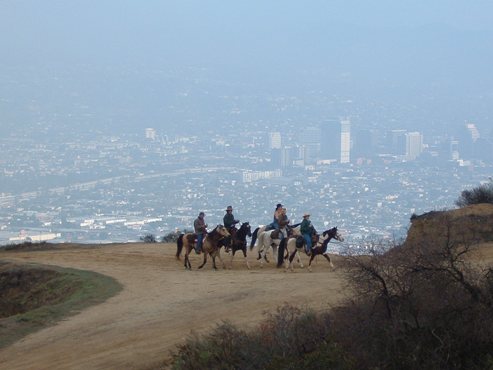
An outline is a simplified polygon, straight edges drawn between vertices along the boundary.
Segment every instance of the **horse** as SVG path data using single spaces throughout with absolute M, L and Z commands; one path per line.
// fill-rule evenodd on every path
M 296 255 L 298 258 L 298 262 L 303 269 L 303 265 L 300 256 L 300 252 L 305 250 L 306 242 L 303 236 L 299 235 L 289 238 L 283 239 L 279 246 L 280 253 L 281 255 L 281 249 L 283 254 L 281 262 L 278 261 L 278 267 L 281 267 L 284 259 L 285 263 L 286 271 L 289 267 L 293 272 L 293 261 Z M 287 252 L 284 256 L 284 249 Z
M 225 246 L 225 249 L 229 247 L 232 251 L 231 252 L 230 267 L 232 267 L 233 259 L 236 252 L 240 250 L 243 252 L 243 255 L 246 262 L 247 268 L 250 269 L 250 266 L 247 257 L 247 243 L 246 238 L 252 236 L 251 229 L 249 222 L 244 222 L 236 232 L 232 234 L 230 242 Z M 223 240 L 226 244 L 228 238 L 226 238 L 219 242 L 223 245 Z
M 335 239 L 343 243 L 344 238 L 340 235 L 336 226 L 330 229 L 326 230 L 321 234 L 324 239 L 321 245 L 317 245 L 312 248 L 311 256 L 310 257 L 308 269 L 311 271 L 311 264 L 314 258 L 318 255 L 323 255 L 327 260 L 333 269 L 334 266 L 328 254 L 327 250 L 328 244 L 331 239 Z
M 202 264 L 197 268 L 201 269 L 206 263 L 208 254 L 212 257 L 213 263 L 213 269 L 217 270 L 215 259 L 217 256 L 225 269 L 225 265 L 220 255 L 220 250 L 221 246 L 220 241 L 224 238 L 230 236 L 230 234 L 227 229 L 227 228 L 222 225 L 218 225 L 210 232 L 208 232 L 204 238 L 202 245 L 202 251 L 204 255 L 204 259 Z
M 257 239 L 259 233 L 266 231 L 267 226 L 260 226 L 256 228 L 252 234 L 252 238 L 250 244 L 250 250 L 252 250 L 256 244 Z M 301 223 L 299 223 L 291 226 L 289 225 L 286 226 L 286 232 L 289 236 L 290 232 L 294 235 L 301 235 L 300 228 Z
M 303 246 L 307 246 L 301 233 L 300 228 L 301 222 L 292 226 L 288 226 L 287 229 L 288 237 L 283 239 L 279 245 L 278 252 L 278 256 L 277 267 L 281 267 L 285 259 L 289 257 L 290 253 L 294 252 L 293 259 L 296 254 L 299 265 L 303 268 L 303 265 L 298 249 L 295 248 L 293 242 L 289 243 L 291 247 L 289 250 L 288 246 L 288 242 L 293 238 L 297 240 L 299 245 L 299 238 L 303 238 Z M 316 235 L 316 232 L 313 234 Z M 316 240 L 318 241 L 318 237 Z
M 264 259 L 268 264 L 269 262 L 267 255 L 267 251 L 271 246 L 273 250 L 273 256 L 277 256 L 277 248 L 281 240 L 281 231 L 278 229 L 272 229 L 274 230 L 263 231 L 259 231 L 257 240 L 258 250 L 258 255 L 257 260 L 260 260 L 261 266 L 262 268 Z
M 194 250 L 197 239 L 197 233 L 183 233 L 178 236 L 177 242 L 177 246 L 176 259 L 180 261 L 180 255 L 182 251 L 183 247 L 185 247 L 185 260 L 184 265 L 186 269 L 191 269 L 191 265 L 189 259 L 189 255 L 192 250 Z

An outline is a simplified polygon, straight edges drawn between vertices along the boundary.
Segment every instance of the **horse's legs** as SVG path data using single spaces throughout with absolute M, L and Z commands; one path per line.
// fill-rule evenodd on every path
M 258 259 L 260 263 L 261 268 L 263 265 L 265 257 L 265 248 L 262 243 L 262 245 L 259 245 L 257 261 Z
M 212 258 L 218 257 L 223 267 L 223 269 L 226 269 L 226 265 L 224 261 L 222 259 L 219 248 L 215 253 L 214 251 L 214 257 Z
M 245 262 L 246 260 L 246 265 L 248 269 L 251 269 L 247 256 L 247 251 L 246 253 L 247 246 L 245 246 L 247 245 L 243 246 L 241 250 L 242 250 L 244 258 Z
M 203 262 L 198 268 L 200 269 L 206 264 L 207 260 L 207 255 L 208 253 L 204 250 L 203 249 L 204 259 L 203 257 Z
M 328 261 L 331 267 L 334 268 L 334 266 L 329 256 L 327 256 L 329 255 L 324 253 L 323 255 Z
M 312 255 L 310 257 L 308 268 L 308 269 L 311 273 L 311 264 L 316 255 L 312 250 Z
M 296 250 L 296 252 L 297 260 L 300 266 L 300 268 L 304 268 L 304 266 L 302 262 L 301 255 L 300 251 L 298 250 Z
M 230 258 L 230 269 L 232 269 L 234 255 L 236 252 L 236 250 L 234 246 L 233 247 Z
M 268 251 L 268 247 L 265 246 L 265 243 L 263 246 L 263 259 L 267 262 L 265 263 L 270 263 L 270 262 L 267 256 Z
M 296 248 L 292 253 L 290 253 L 287 259 L 286 265 L 286 269 L 290 268 L 292 272 L 293 270 L 294 272 L 294 265 L 293 261 L 295 256 L 297 252 Z
M 185 253 L 184 262 L 184 266 L 186 269 L 190 269 L 191 271 L 191 265 L 189 259 L 190 250 L 188 247 Z

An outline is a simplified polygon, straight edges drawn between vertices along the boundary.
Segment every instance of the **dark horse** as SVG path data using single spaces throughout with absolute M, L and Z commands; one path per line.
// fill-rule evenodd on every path
M 204 238 L 202 245 L 202 251 L 204 255 L 204 260 L 202 264 L 197 268 L 201 269 L 206 263 L 208 254 L 212 257 L 213 263 L 213 268 L 217 270 L 215 260 L 217 256 L 225 269 L 225 265 L 220 255 L 220 251 L 221 245 L 220 241 L 230 235 L 227 229 L 222 225 L 218 225 L 210 232 L 208 232 Z
M 220 241 L 220 244 L 224 245 L 226 251 L 232 250 L 231 253 L 230 267 L 232 267 L 233 258 L 236 252 L 242 250 L 243 254 L 248 270 L 250 267 L 247 257 L 247 242 L 246 238 L 252 236 L 250 222 L 246 222 L 241 225 L 239 229 L 234 232 L 230 232 L 232 237 L 226 238 Z
M 329 263 L 331 267 L 334 267 L 327 252 L 328 243 L 329 243 L 331 239 L 335 239 L 342 242 L 344 239 L 339 233 L 337 227 L 332 228 L 327 230 L 322 233 L 322 236 L 324 239 L 321 245 L 316 245 L 312 250 L 309 262 L 309 266 L 308 268 L 311 272 L 311 264 L 314 258 L 318 255 L 322 255 L 326 258 Z

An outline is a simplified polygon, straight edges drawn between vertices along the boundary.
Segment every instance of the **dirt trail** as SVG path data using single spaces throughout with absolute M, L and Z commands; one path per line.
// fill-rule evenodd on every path
M 247 270 L 242 257 L 236 256 L 232 269 L 213 271 L 210 260 L 203 270 L 196 270 L 203 256 L 192 256 L 191 262 L 194 270 L 186 272 L 181 261 L 175 259 L 176 246 L 171 244 L 138 244 L 107 245 L 94 248 L 73 248 L 55 251 L 13 252 L 1 253 L 1 259 L 19 262 L 33 262 L 94 271 L 113 277 L 124 286 L 122 292 L 103 303 L 89 308 L 53 326 L 30 335 L 8 347 L 0 350 L 0 369 L 16 370 L 37 369 L 148 369 L 157 368 L 173 349 L 193 331 L 199 332 L 212 327 L 224 320 L 228 320 L 243 327 L 251 327 L 265 317 L 264 311 L 272 311 L 285 302 L 296 305 L 305 305 L 317 309 L 326 308 L 339 303 L 343 297 L 343 276 L 341 271 L 330 269 L 324 258 L 318 257 L 311 273 L 305 268 L 286 273 L 270 264 L 260 268 L 253 255 L 249 256 L 252 270 Z

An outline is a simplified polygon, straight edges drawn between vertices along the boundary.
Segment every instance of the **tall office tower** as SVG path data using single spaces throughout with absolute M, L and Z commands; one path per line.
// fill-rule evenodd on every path
M 459 160 L 459 144 L 458 140 L 451 140 L 450 143 L 450 158 L 453 160 Z
M 281 168 L 281 155 L 282 149 L 271 149 L 271 166 L 269 166 L 273 169 L 277 169 Z
M 406 159 L 409 160 L 414 160 L 422 153 L 423 149 L 423 137 L 421 133 L 417 132 L 411 132 L 406 134 Z
M 156 132 L 154 128 L 146 128 L 145 131 L 145 137 L 146 139 L 155 140 L 156 138 Z
M 321 140 L 320 147 L 321 151 L 320 153 L 321 159 L 339 160 L 340 156 L 341 146 L 340 133 L 341 135 L 340 124 L 339 119 L 329 119 L 320 124 Z
M 351 150 L 351 158 L 355 159 L 364 158 L 368 159 L 375 157 L 377 151 L 378 139 L 378 132 L 372 129 L 360 129 L 355 131 L 353 130 L 351 134 L 352 147 Z
M 406 144 L 407 140 L 406 136 L 407 132 L 406 130 L 399 129 L 397 130 L 391 130 L 388 134 L 388 142 L 390 146 L 388 149 L 390 154 L 394 155 L 401 156 L 406 154 Z
M 295 148 L 289 147 L 285 147 L 281 149 L 281 168 L 287 168 L 292 167 L 293 161 L 295 157 L 295 151 L 294 153 Z
M 281 143 L 282 145 L 281 137 L 281 133 L 279 132 L 270 132 L 269 135 L 269 139 L 268 146 L 269 144 L 269 149 L 281 149 Z
M 305 164 L 312 163 L 319 159 L 320 153 L 320 129 L 313 127 L 304 128 L 301 132 L 301 143 L 304 147 L 305 150 L 304 153 Z
M 340 153 L 340 163 L 349 163 L 350 161 L 351 140 L 350 133 L 350 128 L 351 124 L 349 119 L 344 119 L 340 121 L 341 127 L 341 132 L 340 139 L 341 143 L 340 148 L 341 148 Z
M 472 139 L 473 143 L 477 141 L 480 137 L 479 131 L 475 125 L 476 124 L 471 123 L 467 123 L 466 126 L 466 127 L 470 134 Z

